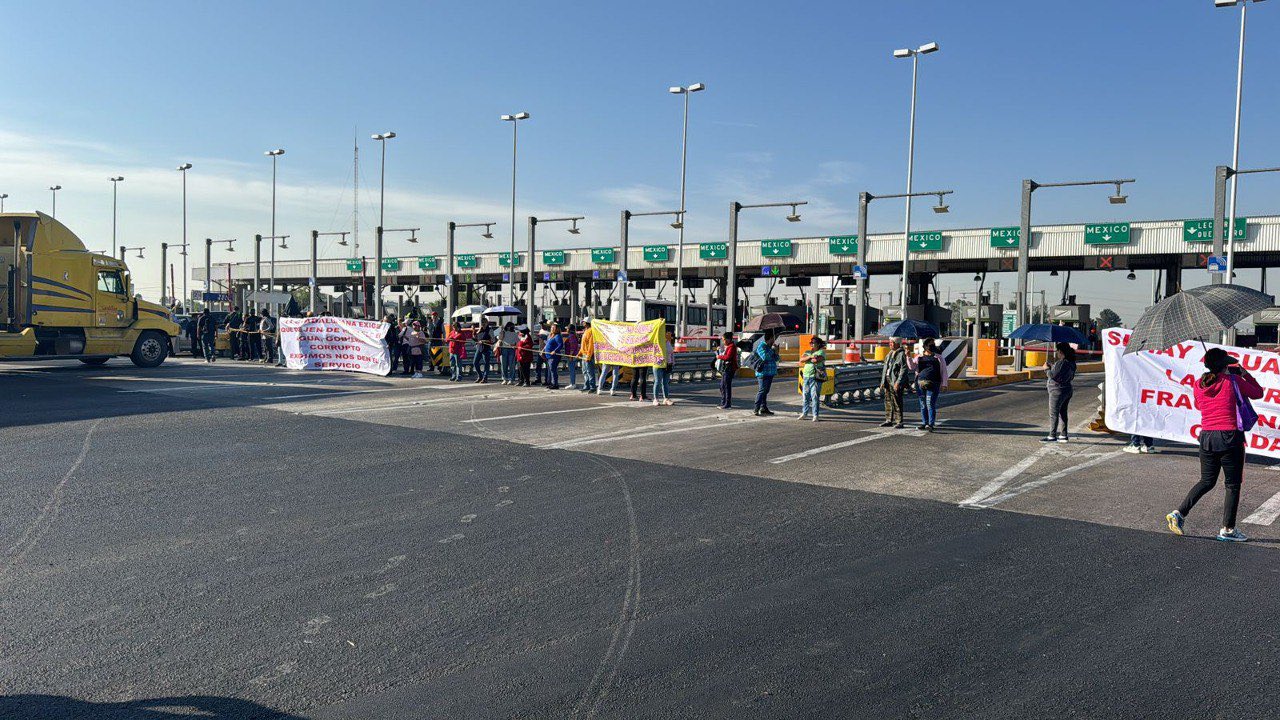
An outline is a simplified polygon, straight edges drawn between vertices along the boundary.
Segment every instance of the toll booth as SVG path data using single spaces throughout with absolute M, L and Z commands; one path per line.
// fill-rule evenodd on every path
M 943 336 L 953 334 L 954 330 L 951 326 L 952 313 L 950 309 L 930 303 L 925 305 L 907 305 L 906 310 L 906 318 L 926 322 L 936 326 Z M 887 324 L 902 319 L 900 310 L 900 306 L 895 305 L 882 309 L 883 323 Z
M 1258 345 L 1273 345 L 1280 342 L 1280 307 L 1274 307 L 1260 311 L 1253 316 L 1256 341 Z
M 847 323 L 845 319 L 845 306 L 840 303 L 832 305 L 822 305 L 820 319 L 826 322 L 824 326 L 827 337 L 837 338 L 843 337 L 846 330 L 850 338 L 855 334 L 856 304 L 851 302 L 848 306 L 849 313 Z M 881 325 L 881 310 L 868 305 L 864 310 L 864 327 L 869 330 L 877 328 Z
M 1004 309 L 1000 303 L 992 303 L 979 306 L 963 306 L 961 315 L 962 321 L 962 327 L 953 329 L 957 332 L 961 332 L 967 337 L 972 335 L 972 327 L 975 317 L 979 318 L 981 336 L 985 338 L 1000 338 L 1004 337 L 1003 328 Z

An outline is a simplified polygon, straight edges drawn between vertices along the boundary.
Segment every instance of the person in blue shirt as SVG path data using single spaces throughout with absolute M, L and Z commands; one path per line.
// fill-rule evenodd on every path
M 758 391 L 756 395 L 754 415 L 767 416 L 775 414 L 768 408 L 767 402 L 769 393 L 774 379 L 777 374 L 779 354 L 775 344 L 777 335 L 771 330 L 765 333 L 764 337 L 753 346 L 752 352 L 756 355 L 758 360 L 755 371 L 758 383 Z
M 560 389 L 558 377 L 560 359 L 565 344 L 558 325 L 552 324 L 545 344 L 542 353 L 546 363 L 547 372 L 546 387 L 553 390 Z

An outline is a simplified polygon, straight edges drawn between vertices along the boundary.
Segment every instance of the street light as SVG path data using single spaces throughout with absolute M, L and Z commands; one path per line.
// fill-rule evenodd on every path
M 112 242 L 113 254 L 117 245 L 117 197 L 118 183 L 124 180 L 124 176 L 114 176 L 109 178 L 113 186 L 113 206 L 112 229 Z
M 136 258 L 145 259 L 143 252 L 144 249 L 140 247 L 129 248 L 124 246 L 119 246 L 119 257 L 122 261 L 126 259 L 127 254 L 131 249 L 137 252 Z
M 572 234 L 577 234 L 577 222 L 584 219 L 584 216 L 579 216 L 544 219 L 530 216 L 528 220 L 528 253 L 529 259 L 527 270 L 526 310 L 528 326 L 531 332 L 534 324 L 534 292 L 535 278 L 534 274 L 535 268 L 536 227 L 540 223 L 571 222 L 572 226 L 568 231 Z M 513 251 L 511 256 L 510 275 L 512 279 L 512 290 L 514 293 L 514 284 L 516 261 L 516 256 Z
M 746 205 L 733 201 L 730 205 L 731 212 L 730 216 L 726 276 L 726 331 L 733 332 L 737 326 L 737 277 L 736 253 L 738 238 L 738 218 L 741 210 L 756 208 L 791 207 L 791 214 L 786 217 L 789 222 L 799 222 L 798 205 L 808 205 L 807 201 L 754 204 Z M 708 312 L 712 313 L 712 308 L 708 306 Z
M 1132 179 L 1100 180 L 1076 182 L 1050 183 L 1039 183 L 1031 179 L 1024 179 L 1022 186 L 1022 197 L 1019 241 L 1018 282 L 1016 301 L 1016 324 L 1020 326 L 1027 323 L 1026 297 L 1028 289 L 1029 257 L 1031 241 L 1031 212 L 1032 194 L 1037 189 L 1055 187 L 1074 187 L 1108 185 L 1114 185 L 1117 191 L 1107 199 L 1112 204 L 1124 204 L 1127 200 L 1127 196 L 1120 193 L 1123 185 L 1136 182 Z M 1024 367 L 1024 354 L 1015 350 L 1014 357 L 1014 370 L 1021 371 Z M 1023 345 L 1023 341 L 1018 341 L 1019 349 Z
M 1250 0 L 1215 0 L 1215 6 L 1220 8 L 1240 6 L 1240 24 L 1238 52 L 1236 102 L 1234 116 L 1232 161 L 1231 168 L 1235 169 L 1239 167 L 1242 97 L 1246 28 L 1247 10 Z M 1227 257 L 1226 276 L 1229 280 L 1233 273 L 1234 265 L 1235 226 L 1237 205 L 1237 177 L 1234 173 L 1231 178 L 1226 241 Z M 1256 3 L 1263 0 L 1251 0 Z
M 0 213 L 4 213 L 4 200 L 10 196 L 6 193 L 2 193 L 4 194 L 0 194 Z
M 56 192 L 62 189 L 62 185 L 55 185 L 48 187 L 52 195 L 52 212 L 51 216 L 56 219 Z
M 234 242 L 238 241 L 235 239 L 214 240 L 206 237 L 205 289 L 206 297 L 204 301 L 206 309 L 209 301 L 207 296 L 211 291 L 211 259 L 212 245 L 215 243 L 226 243 L 228 252 L 234 252 Z M 229 310 L 231 303 L 231 288 L 228 284 L 227 292 Z M 191 164 L 187 164 L 188 169 Z
M 511 122 L 513 131 L 512 163 L 511 202 L 510 231 L 510 256 L 513 264 L 510 269 L 514 272 L 508 273 L 510 280 L 508 292 L 510 300 L 514 303 L 514 293 L 515 283 L 514 262 L 515 256 L 516 190 L 517 168 L 518 132 L 519 121 L 528 119 L 532 116 L 527 111 L 518 113 L 501 115 L 501 120 Z
M 616 279 L 616 288 L 618 296 L 617 307 L 621 310 L 617 317 L 610 313 L 610 319 L 619 320 L 625 320 L 626 295 L 629 279 L 627 275 L 629 246 L 629 223 L 631 218 L 649 216 L 673 216 L 679 221 L 683 215 L 681 210 L 634 213 L 628 210 L 621 210 L 620 260 L 619 269 Z M 672 223 L 673 228 L 676 223 Z
M 272 158 L 272 194 L 271 217 L 271 239 L 277 239 L 276 230 L 276 213 L 277 165 L 278 157 L 286 153 L 282 147 L 273 150 L 265 151 L 264 155 Z M 273 241 L 271 249 L 269 277 L 269 292 L 275 292 L 275 251 L 276 247 Z M 272 308 L 279 315 L 279 306 L 277 305 Z M 282 243 L 281 247 L 287 247 Z M 255 286 L 255 291 L 259 290 Z
M 372 139 L 377 140 L 381 143 L 380 201 L 380 208 L 379 231 L 376 244 L 375 261 L 377 268 L 375 275 L 375 317 L 382 318 L 382 285 L 381 264 L 383 257 L 383 248 L 381 230 L 385 223 L 385 173 L 386 141 L 397 136 L 392 130 L 387 132 L 371 135 Z
M 183 250 L 182 254 L 183 260 L 183 284 L 184 306 L 189 302 L 187 258 L 187 171 L 194 167 L 189 161 L 175 168 L 182 173 L 182 214 L 183 218 L 182 225 Z M 206 292 L 209 292 L 208 281 L 208 276 L 206 273 Z
M 895 50 L 892 55 L 896 58 L 911 58 L 913 62 L 912 71 L 912 82 L 909 125 L 908 160 L 906 192 L 906 206 L 903 239 L 903 250 L 901 292 L 901 317 L 906 318 L 907 287 L 910 262 L 910 247 L 909 238 L 911 221 L 915 123 L 918 76 L 918 62 L 920 56 L 937 52 L 939 48 L 937 42 L 929 42 L 913 50 L 908 48 Z
M 493 239 L 492 228 L 496 222 L 457 223 L 449 220 L 446 224 L 446 257 L 445 276 L 446 296 L 446 313 L 445 322 L 451 325 L 453 311 L 455 304 L 455 292 L 453 288 L 454 259 L 455 255 L 455 230 L 460 227 L 482 227 L 486 230 L 481 236 L 488 239 Z M 510 297 L 510 304 L 514 306 L 514 297 Z M 510 267 L 514 271 L 514 264 Z
M 669 93 L 682 95 L 684 100 L 683 116 L 679 215 L 671 226 L 679 231 L 678 240 L 676 293 L 676 314 L 677 336 L 682 337 L 686 334 L 685 303 L 683 288 L 683 269 L 686 199 L 687 153 L 689 111 L 691 94 L 705 90 L 704 83 L 695 83 L 686 87 L 674 86 L 669 88 Z M 710 302 L 707 310 L 710 315 Z

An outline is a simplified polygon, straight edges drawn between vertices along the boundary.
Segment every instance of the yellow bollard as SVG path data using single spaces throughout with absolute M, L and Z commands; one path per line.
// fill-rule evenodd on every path
M 1030 351 L 1026 351 L 1025 364 L 1028 367 L 1040 367 L 1046 364 L 1047 353 L 1043 351 L 1028 350 Z
M 889 347 L 886 345 L 877 345 L 874 349 L 874 356 L 875 361 L 884 361 L 887 357 L 889 353 Z

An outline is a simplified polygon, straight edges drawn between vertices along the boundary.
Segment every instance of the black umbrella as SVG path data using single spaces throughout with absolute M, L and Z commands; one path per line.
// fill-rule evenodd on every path
M 1231 283 L 1193 288 L 1170 296 L 1147 310 L 1138 320 L 1125 350 L 1125 354 L 1146 350 L 1163 350 L 1187 341 L 1211 339 L 1242 320 L 1274 305 L 1274 296 Z

